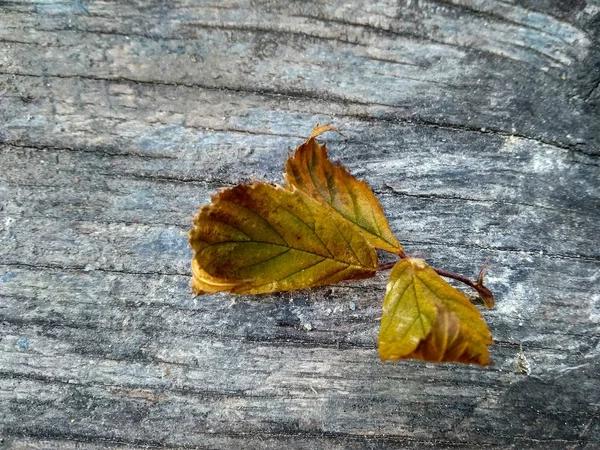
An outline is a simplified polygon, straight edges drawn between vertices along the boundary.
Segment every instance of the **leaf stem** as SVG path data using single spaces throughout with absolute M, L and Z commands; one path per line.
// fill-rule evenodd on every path
M 392 262 L 381 264 L 378 267 L 378 271 L 383 271 L 392 269 L 396 264 L 396 261 L 395 261 L 393 262 Z
M 486 308 L 492 308 L 494 305 L 494 297 L 492 292 L 483 284 L 485 271 L 487 270 L 488 264 L 491 257 L 488 257 L 483 264 L 476 281 L 474 281 L 463 275 L 442 269 L 431 267 L 435 272 L 441 276 L 459 281 L 469 286 L 477 291 Z M 396 263 L 396 261 L 379 265 L 379 270 L 390 270 Z M 399 256 L 403 259 L 408 257 L 403 253 Z

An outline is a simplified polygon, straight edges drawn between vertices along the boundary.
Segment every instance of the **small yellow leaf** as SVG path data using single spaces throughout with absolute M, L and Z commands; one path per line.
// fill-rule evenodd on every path
M 329 205 L 343 217 L 357 226 L 373 246 L 397 254 L 402 253 L 402 247 L 391 231 L 380 204 L 371 189 L 365 181 L 360 181 L 351 175 L 345 167 L 340 164 L 333 164 L 328 157 L 326 146 L 317 144 L 316 137 L 327 131 L 338 131 L 330 126 L 321 126 L 317 125 L 308 140 L 298 147 L 293 157 L 289 158 L 286 164 L 285 178 L 289 185 L 298 188 L 313 198 L 325 202 Z
M 193 228 L 190 232 L 190 243 L 194 252 L 192 264 L 193 275 L 192 288 L 198 294 L 222 291 L 253 294 L 293 290 L 334 283 L 344 280 L 373 277 L 377 269 L 377 256 L 374 249 L 360 232 L 343 218 L 330 213 L 330 208 L 300 191 L 258 182 L 250 185 L 241 185 L 222 191 L 213 197 L 211 204 L 203 207 L 195 218 Z
M 380 332 L 378 339 L 380 358 L 385 361 L 412 358 L 438 362 L 448 361 L 485 365 L 489 364 L 489 352 L 487 346 L 493 344 L 490 331 L 479 313 L 466 296 L 451 286 L 421 259 L 406 259 L 399 260 L 391 271 L 384 300 Z

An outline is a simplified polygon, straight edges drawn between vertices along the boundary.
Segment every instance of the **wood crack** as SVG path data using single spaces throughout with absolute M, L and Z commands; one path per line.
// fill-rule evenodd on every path
M 600 76 L 596 81 L 592 83 L 592 87 L 591 88 L 583 97 L 584 102 L 588 103 L 590 99 L 594 94 L 600 87 Z
M 219 187 L 232 187 L 237 184 L 227 180 L 207 178 L 208 179 L 200 178 L 169 175 L 155 175 L 131 173 L 117 175 L 103 172 L 95 172 L 99 175 L 111 178 L 127 178 L 168 183 L 177 183 L 198 185 L 199 184 L 212 187 L 216 185 Z
M 514 202 L 503 200 L 470 198 L 456 195 L 457 196 L 442 195 L 429 193 L 417 194 L 399 190 L 395 188 L 387 183 L 383 184 L 387 191 L 388 192 L 374 189 L 374 193 L 381 195 L 391 192 L 393 194 L 401 197 L 420 198 L 434 200 L 440 199 L 443 200 L 455 200 L 463 202 L 467 202 L 488 204 L 501 205 L 520 206 L 528 208 L 547 210 L 564 214 L 588 214 L 592 217 L 596 216 L 595 211 L 589 211 L 578 209 L 570 209 L 558 208 L 537 204 L 521 202 Z
M 382 435 L 363 434 L 354 432 L 349 433 L 328 431 L 313 432 L 309 431 L 289 431 L 271 432 L 263 430 L 253 430 L 251 435 L 244 432 L 238 433 L 229 431 L 219 430 L 218 437 L 239 439 L 247 443 L 250 437 L 258 440 L 289 439 L 295 440 L 304 438 L 314 440 L 321 439 L 341 443 L 366 443 L 382 445 L 415 444 L 424 444 L 438 447 L 444 445 L 449 447 L 456 447 L 456 441 L 437 438 L 421 439 L 402 434 L 394 435 L 390 434 Z M 59 431 L 55 428 L 39 429 L 33 429 L 26 426 L 19 426 L 11 425 L 6 427 L 7 436 L 70 441 L 86 443 L 103 443 L 151 448 L 196 449 L 203 448 L 193 444 L 188 444 L 184 442 L 170 443 L 163 440 L 156 440 L 129 438 L 129 439 L 109 437 L 104 435 L 89 433 L 78 433 L 71 430 L 64 432 Z M 520 442 L 524 445 L 528 444 L 561 444 L 567 447 L 571 448 L 570 444 L 592 444 L 600 442 L 596 440 L 590 440 L 550 438 L 535 438 L 525 435 L 505 435 L 500 433 L 484 434 L 479 433 L 477 438 L 468 443 L 484 446 L 491 445 L 498 445 L 497 439 L 503 439 L 508 443 Z M 215 438 L 213 433 L 206 432 L 199 435 L 206 435 Z
M 504 54 L 481 48 L 454 43 L 450 43 L 443 40 L 431 37 L 424 34 L 422 35 L 406 31 L 402 31 L 389 28 L 385 28 L 359 22 L 353 22 L 333 17 L 321 18 L 317 16 L 305 15 L 297 15 L 297 17 L 303 17 L 327 23 L 336 23 L 342 25 L 358 27 L 371 30 L 390 35 L 404 37 L 418 41 L 435 43 L 436 44 L 462 50 L 474 54 L 484 55 L 488 57 L 500 58 L 515 62 L 520 64 L 532 65 L 531 63 Z M 562 67 L 565 62 L 558 61 Z M 548 56 L 538 51 L 537 52 L 548 58 Z M 525 47 L 529 50 L 536 50 L 529 47 Z
M 288 332 L 288 327 L 278 327 L 281 332 L 266 331 L 262 334 L 227 334 L 206 329 L 202 329 L 197 332 L 186 332 L 179 330 L 161 329 L 161 335 L 168 336 L 223 342 L 226 346 L 234 343 L 243 344 L 253 344 L 259 346 L 311 349 L 334 349 L 338 351 L 372 351 L 375 347 L 375 342 L 354 342 L 347 339 L 351 332 L 328 329 L 315 329 L 308 335 L 298 327 L 298 333 Z M 129 331 L 121 327 L 103 326 L 93 323 L 72 323 L 65 320 L 43 319 L 23 319 L 14 317 L 0 316 L 0 322 L 24 329 L 25 326 L 36 327 L 49 327 L 53 332 L 59 329 L 80 331 L 91 330 L 113 333 L 125 333 Z M 110 356 L 110 350 L 105 353 L 74 351 L 78 354 L 97 357 L 106 360 L 135 363 L 141 361 L 179 366 L 191 368 L 198 368 L 196 364 L 166 359 L 150 354 L 141 354 L 133 356 Z M 494 340 L 499 347 L 512 348 L 525 343 L 530 350 L 541 350 L 562 353 L 569 352 L 558 347 L 552 347 L 531 342 L 519 342 L 503 340 Z M 547 331 L 537 336 L 556 336 L 591 339 L 599 339 L 600 335 L 571 333 L 560 329 L 555 331 Z M 346 323 L 360 323 L 371 326 L 377 326 L 372 317 L 354 317 L 345 318 Z M 156 339 L 157 331 L 156 327 L 146 327 L 142 326 L 134 329 L 149 339 Z M 181 308 L 175 309 L 202 314 L 204 311 Z M 326 374 L 319 375 L 326 378 Z M 275 323 L 276 317 L 272 316 Z M 135 308 L 139 312 L 140 307 Z
M 46 150 L 81 153 L 92 153 L 110 157 L 133 157 L 148 160 L 153 160 L 176 159 L 176 156 L 164 155 L 155 155 L 151 154 L 122 151 L 113 151 L 109 148 L 84 146 L 80 147 L 66 146 L 60 146 L 46 145 L 38 143 L 11 141 L 1 140 L 0 145 L 3 146 L 25 149 Z
M 218 391 L 202 389 L 170 386 L 168 384 L 156 386 L 139 384 L 117 384 L 102 382 L 92 382 L 84 383 L 75 381 L 71 378 L 63 378 L 31 373 L 22 373 L 0 369 L 0 379 L 15 379 L 31 381 L 38 381 L 44 383 L 86 388 L 100 387 L 109 390 L 136 390 L 153 391 L 158 390 L 161 394 L 166 393 L 171 393 L 179 395 L 199 397 L 208 399 L 215 398 L 228 398 L 232 397 L 243 398 L 263 398 L 267 399 L 281 397 L 283 395 L 265 395 L 248 393 L 248 390 L 233 390 L 223 389 Z
M 325 100 L 336 102 L 345 105 L 376 106 L 388 107 L 393 109 L 404 110 L 403 107 L 390 103 L 360 101 L 355 99 L 350 99 L 326 92 L 315 92 L 299 89 L 294 90 L 290 89 L 280 90 L 271 88 L 253 89 L 240 87 L 224 86 L 195 83 L 189 83 L 160 80 L 148 80 L 136 79 L 120 76 L 106 77 L 78 74 L 54 74 L 42 75 L 17 72 L 0 72 L 0 75 L 18 76 L 38 78 L 83 79 L 96 81 L 122 83 L 130 83 L 138 85 L 186 87 L 191 88 L 197 88 L 214 91 L 226 91 L 244 94 L 251 94 L 277 98 L 284 97 L 299 99 L 307 99 L 320 101 Z M 490 127 L 483 128 L 479 126 L 438 121 L 434 121 L 417 116 L 390 118 L 373 117 L 347 114 L 341 117 L 356 117 L 364 120 L 381 121 L 396 123 L 406 123 L 452 130 L 470 132 L 485 135 L 495 135 L 505 138 L 516 137 L 533 141 L 542 144 L 591 156 L 597 156 L 592 152 L 585 151 L 582 145 L 562 142 L 537 136 L 537 137 Z M 300 136 L 290 135 L 296 137 Z
M 484 250 L 488 252 L 500 252 L 522 254 L 544 258 L 573 260 L 587 262 L 600 262 L 600 256 L 562 253 L 551 253 L 543 250 L 533 249 L 526 250 L 507 246 L 490 247 L 472 244 L 452 243 L 443 244 L 433 241 L 417 241 L 404 239 L 402 242 L 403 244 L 419 246 L 427 245 L 442 246 L 446 249 L 454 247 L 464 248 L 477 251 Z
M 5 262 L 0 263 L 0 267 L 11 267 L 33 269 L 54 270 L 58 271 L 63 270 L 79 272 L 99 272 L 146 276 L 164 276 L 183 277 L 187 278 L 191 277 L 191 274 L 174 272 L 152 271 L 146 271 L 146 272 L 130 270 L 124 270 L 94 267 L 95 268 L 88 268 L 85 266 L 65 266 L 42 264 L 32 264 L 20 262 Z
M 433 0 L 434 3 L 450 7 L 459 11 L 463 11 L 469 14 L 480 17 L 483 19 L 490 19 L 493 21 L 505 24 L 512 25 L 537 32 L 541 34 L 558 40 L 567 46 L 572 45 L 561 37 L 553 34 L 542 28 L 536 27 L 524 22 L 521 22 L 508 18 L 496 13 L 479 9 L 474 9 L 456 2 L 445 0 Z M 576 28 L 571 24 L 558 20 L 552 16 L 552 20 L 570 28 Z M 511 7 L 525 10 L 527 13 L 540 14 L 531 10 L 517 6 L 511 5 Z M 577 31 L 582 32 L 578 28 Z M 564 65 L 563 61 L 560 65 Z
M 187 28 L 195 28 L 211 30 L 234 31 L 239 31 L 259 34 L 272 34 L 280 37 L 281 41 L 286 41 L 286 36 L 291 36 L 309 38 L 318 40 L 339 42 L 345 44 L 361 45 L 342 37 L 331 37 L 305 31 L 301 32 L 266 26 L 262 27 L 257 24 L 237 23 L 239 24 L 220 22 L 222 23 L 198 22 L 187 24 Z M 152 35 L 133 31 L 125 33 L 112 30 L 84 29 L 72 27 L 74 28 L 62 28 L 44 29 L 40 31 L 49 32 L 75 32 L 111 36 L 120 36 L 128 38 L 132 36 L 139 37 L 157 42 L 170 41 L 197 41 L 199 38 L 189 37 L 181 37 Z M 413 65 L 407 62 L 406 65 Z M 403 64 L 401 61 L 397 63 Z

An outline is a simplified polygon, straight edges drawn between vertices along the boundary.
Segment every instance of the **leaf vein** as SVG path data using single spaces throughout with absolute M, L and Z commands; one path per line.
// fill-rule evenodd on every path
M 427 335 L 425 332 L 425 326 L 423 322 L 423 317 L 421 313 L 421 308 L 419 303 L 419 299 L 418 292 L 416 286 L 415 279 L 416 277 L 413 270 L 412 279 L 412 284 L 413 290 L 415 297 L 415 303 L 417 310 L 418 314 L 418 318 L 420 321 L 422 333 L 425 338 Z
M 335 220 L 330 221 L 334 224 L 338 232 L 348 247 L 352 252 L 356 259 L 359 263 L 364 265 L 363 261 L 359 258 L 354 249 L 348 240 L 347 240 L 345 235 L 343 234 Z
M 278 283 L 284 280 L 293 276 L 302 271 L 307 270 L 313 268 L 327 260 L 328 259 L 324 258 L 323 259 L 315 263 L 297 270 L 281 278 L 273 280 L 258 285 L 252 286 L 255 288 L 275 283 Z
M 398 300 L 395 304 L 392 313 L 389 318 L 391 318 L 395 316 L 402 300 L 402 298 L 410 286 L 409 283 L 405 288 L 399 296 L 398 294 Z M 393 295 L 395 287 L 401 276 L 409 268 L 406 266 L 403 271 L 399 274 L 393 282 L 393 284 L 389 290 L 389 296 Z M 392 320 L 390 320 L 386 327 L 381 329 L 382 333 L 386 333 L 392 323 Z
M 314 170 L 315 170 L 318 158 L 315 157 L 315 152 L 312 152 L 312 156 L 310 164 L 310 168 L 308 171 L 309 176 L 316 190 L 320 196 L 326 200 L 327 200 L 327 198 L 321 190 L 315 180 L 314 175 Z M 330 196 L 330 200 L 331 202 L 334 198 Z M 318 145 L 316 142 L 313 144 Z M 325 174 L 326 178 L 328 177 Z
M 229 201 L 224 201 L 224 203 L 229 203 L 234 205 L 235 206 L 239 206 L 254 214 L 255 215 L 271 229 L 282 241 L 287 243 L 287 242 L 283 237 L 271 224 L 271 223 L 260 214 L 256 211 L 247 206 L 242 204 Z
M 268 258 L 268 259 L 262 261 L 256 262 L 247 266 L 244 266 L 243 269 L 246 269 L 262 264 L 273 260 L 288 253 L 288 252 L 292 250 L 293 249 L 289 248 L 278 254 Z
M 342 260 L 337 259 L 333 256 L 329 257 L 308 250 L 281 244 L 263 241 L 251 240 L 253 241 L 222 241 L 216 242 L 209 244 L 202 248 L 198 254 L 204 252 L 207 248 L 224 244 L 240 244 L 240 245 L 253 243 L 270 245 L 277 246 L 289 249 L 314 255 L 322 258 L 328 260 L 344 264 L 346 264 L 350 267 L 356 267 L 364 270 L 368 270 L 370 268 L 360 265 L 352 264 Z
M 314 228 L 313 228 L 307 223 L 298 215 L 284 206 L 275 199 L 270 197 L 281 209 L 287 212 L 291 215 L 297 218 L 297 220 L 306 226 L 318 240 L 322 245 L 324 249 L 328 252 L 331 259 L 335 259 L 332 253 L 325 243 L 318 234 Z M 304 192 L 303 195 L 307 195 Z M 284 240 L 286 243 L 288 242 Z

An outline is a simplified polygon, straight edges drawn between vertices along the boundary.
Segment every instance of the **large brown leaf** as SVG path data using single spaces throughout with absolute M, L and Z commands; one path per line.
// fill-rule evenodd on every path
M 292 290 L 334 283 L 342 280 L 364 278 L 374 276 L 377 268 L 377 256 L 374 249 L 360 232 L 350 223 L 341 217 L 331 213 L 330 208 L 295 188 L 290 189 L 258 182 L 250 185 L 241 185 L 222 191 L 213 197 L 211 204 L 203 207 L 195 218 L 193 228 L 190 232 L 190 243 L 194 252 L 192 264 L 193 274 L 192 287 L 197 294 L 222 291 L 237 293 L 261 293 Z
M 290 186 L 294 186 L 316 199 L 324 202 L 331 206 L 336 212 L 354 224 L 362 231 L 373 246 L 397 254 L 401 253 L 402 247 L 391 231 L 380 204 L 368 185 L 365 181 L 360 181 L 351 175 L 345 167 L 340 164 L 333 164 L 329 159 L 325 145 L 320 145 L 315 138 L 326 131 L 335 130 L 332 126 L 317 126 L 308 140 L 298 147 L 293 157 L 289 158 L 286 164 L 286 170 L 285 177 Z
M 449 361 L 485 365 L 489 364 L 489 352 L 487 346 L 493 343 L 489 329 L 479 313 L 466 296 L 451 286 L 421 259 L 402 259 L 392 269 L 387 286 L 378 341 L 380 358 L 385 361 L 413 358 L 436 362 Z

